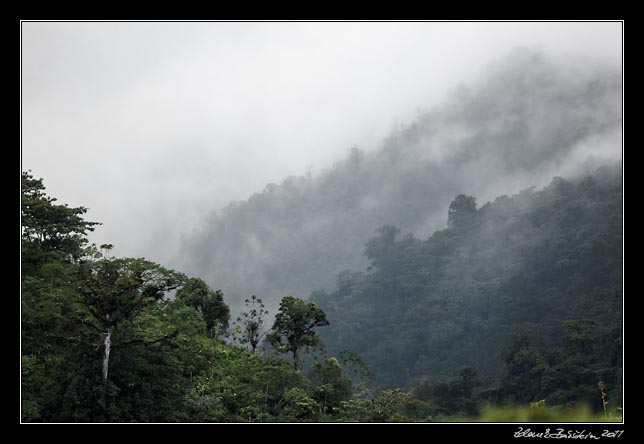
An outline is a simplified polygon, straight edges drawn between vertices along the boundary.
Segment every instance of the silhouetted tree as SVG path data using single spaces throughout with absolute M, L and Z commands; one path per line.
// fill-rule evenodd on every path
M 476 199 L 473 197 L 460 194 L 450 203 L 448 214 L 448 227 L 452 228 L 456 228 L 460 227 L 469 220 L 471 216 L 477 211 Z
M 314 328 L 328 325 L 329 323 L 324 312 L 313 302 L 306 302 L 301 299 L 286 295 L 282 300 L 271 331 L 266 337 L 275 350 L 282 353 L 290 352 L 293 356 L 293 368 L 300 369 L 300 359 L 299 354 L 301 350 L 306 350 L 310 348 L 322 348 L 323 344 Z

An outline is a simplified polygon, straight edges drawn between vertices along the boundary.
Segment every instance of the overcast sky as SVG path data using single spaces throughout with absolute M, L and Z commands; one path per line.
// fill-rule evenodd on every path
M 124 23 L 70 23 L 26 22 L 22 24 L 22 168 L 44 178 L 49 194 L 70 205 L 89 207 L 88 220 L 104 222 L 90 239 L 116 244 L 115 255 L 145 257 L 167 263 L 175 253 L 179 237 L 199 222 L 207 212 L 261 190 L 268 182 L 279 182 L 288 175 L 315 174 L 339 159 L 352 145 L 370 151 L 397 125 L 411 122 L 419 109 L 426 109 L 441 101 L 451 87 L 472 81 L 487 63 L 522 45 L 561 55 L 580 54 L 616 63 L 620 61 L 622 23 Z

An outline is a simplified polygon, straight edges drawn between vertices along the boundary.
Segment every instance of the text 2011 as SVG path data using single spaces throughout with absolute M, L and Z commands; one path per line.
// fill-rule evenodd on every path
M 603 437 L 610 438 L 617 438 L 621 437 L 624 431 L 625 430 L 616 430 L 614 431 L 604 430 L 601 436 Z

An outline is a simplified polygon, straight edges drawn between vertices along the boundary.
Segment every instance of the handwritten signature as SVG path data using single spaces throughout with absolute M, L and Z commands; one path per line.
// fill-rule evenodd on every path
M 553 431 L 548 427 L 544 432 L 536 432 L 528 428 L 519 427 L 518 431 L 514 433 L 514 438 L 533 438 L 556 439 L 590 439 L 613 438 L 619 438 L 623 434 L 624 430 L 618 430 L 614 431 L 604 430 L 602 434 L 598 436 L 591 432 L 586 432 L 586 430 L 566 430 L 562 428 L 558 428 Z

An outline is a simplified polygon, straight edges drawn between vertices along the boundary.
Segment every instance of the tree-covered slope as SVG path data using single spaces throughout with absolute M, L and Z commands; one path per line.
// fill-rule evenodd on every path
M 621 133 L 621 76 L 618 70 L 588 62 L 560 62 L 529 50 L 518 50 L 489 67 L 476 84 L 458 87 L 447 96 L 443 104 L 419 113 L 415 122 L 397 129 L 375 150 L 352 149 L 347 157 L 319 175 L 288 178 L 280 184 L 269 184 L 263 192 L 252 195 L 247 201 L 232 203 L 203 221 L 201 228 L 184 238 L 182 252 L 172 266 L 203 277 L 211 285 L 223 289 L 233 309 L 240 309 L 242 301 L 255 292 L 263 298 L 272 314 L 283 294 L 307 295 L 315 289 L 331 288 L 338 273 L 345 269 L 359 269 L 366 266 L 361 248 L 374 230 L 383 225 L 395 225 L 403 231 L 425 236 L 444 225 L 448 205 L 455 195 L 475 190 L 479 199 L 488 199 L 532 185 L 545 185 L 551 177 L 569 172 L 590 154 L 619 156 L 619 144 L 614 144 Z
M 399 230 L 385 225 L 365 247 L 372 268 L 364 273 L 342 272 L 337 292 L 314 294 L 312 302 L 289 296 L 283 298 L 270 331 L 264 323 L 267 314 L 260 298 L 246 301 L 246 310 L 231 326 L 225 296 L 202 281 L 143 259 L 110 257 L 111 246 L 89 244 L 86 234 L 98 224 L 84 220 L 85 208 L 60 205 L 46 195 L 43 181 L 23 172 L 21 208 L 21 417 L 23 422 L 221 422 L 450 421 L 467 417 L 485 421 L 617 421 L 621 420 L 621 195 L 619 167 L 599 169 L 595 175 L 571 182 L 556 178 L 546 190 L 503 197 L 477 210 L 474 198 L 459 194 L 449 207 L 448 228 L 423 241 L 410 235 L 398 240 Z M 525 406 L 513 414 L 485 405 L 491 402 L 499 406 L 508 402 Z M 257 344 L 266 337 L 276 356 Z M 355 350 L 361 351 L 370 362 L 372 373 Z M 323 354 L 325 339 L 332 354 Z M 176 297 L 169 299 L 167 293 L 176 289 Z
M 304 372 L 298 369 L 299 356 L 321 345 L 314 327 L 325 325 L 324 314 L 313 303 L 294 298 L 285 298 L 272 337 L 280 350 L 293 353 L 293 363 L 279 357 L 265 355 L 247 340 L 249 334 L 262 336 L 264 311 L 252 311 L 236 324 L 232 340 L 223 340 L 229 332 L 229 311 L 221 293 L 213 291 L 200 278 L 192 278 L 141 258 L 116 258 L 109 255 L 110 245 L 89 244 L 86 234 L 99 224 L 84 219 L 87 208 L 60 205 L 45 193 L 44 182 L 23 171 L 21 183 L 21 421 L 26 422 L 292 422 L 378 420 L 395 413 L 390 408 L 386 416 L 372 407 L 371 399 L 384 396 L 376 392 L 368 399 L 351 378 L 364 367 L 358 357 L 346 352 L 336 358 L 327 356 L 317 361 Z M 341 406 L 349 400 L 366 407 L 359 412 Z M 169 299 L 166 294 L 176 289 L 176 298 Z M 262 300 L 252 299 L 260 307 Z
M 464 366 L 471 365 L 489 385 L 504 375 L 508 348 L 516 335 L 521 334 L 544 345 L 558 347 L 579 322 L 594 326 L 595 332 L 614 339 L 591 359 L 604 360 L 597 367 L 618 369 L 614 354 L 620 355 L 622 288 L 622 206 L 621 165 L 601 167 L 593 174 L 572 181 L 556 178 L 541 191 L 527 189 L 515 195 L 499 197 L 477 209 L 473 198 L 462 195 L 453 200 L 449 210 L 448 228 L 435 232 L 428 240 L 400 234 L 399 228 L 382 226 L 363 249 L 371 264 L 365 272 L 345 271 L 339 275 L 337 289 L 331 292 L 318 291 L 311 297 L 327 314 L 330 325 L 321 333 L 331 352 L 343 348 L 355 350 L 364 358 L 382 386 L 400 386 L 422 377 L 452 377 Z

